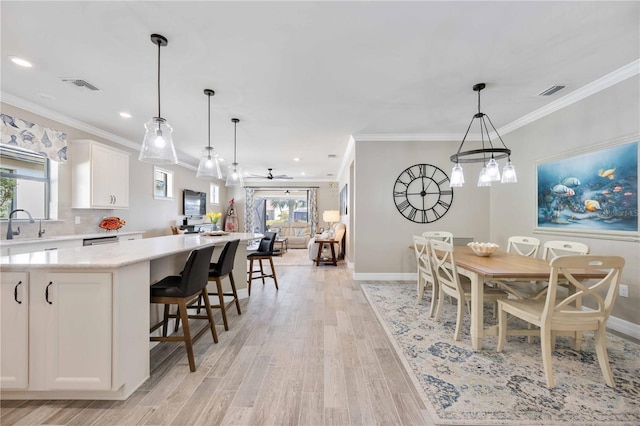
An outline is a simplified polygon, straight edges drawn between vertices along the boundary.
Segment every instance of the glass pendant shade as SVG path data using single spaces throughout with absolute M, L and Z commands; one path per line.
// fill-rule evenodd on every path
M 459 163 L 456 163 L 453 168 L 452 170 L 450 182 L 449 186 L 452 187 L 462 187 L 464 183 L 464 178 L 463 169 Z
M 495 159 L 491 158 L 486 167 L 487 169 L 487 176 L 488 180 L 492 182 L 495 181 L 500 181 L 501 178 L 500 173 L 499 166 Z
M 491 181 L 489 180 L 487 168 L 486 166 L 483 166 L 479 175 L 477 186 L 491 186 Z
M 178 161 L 172 138 L 172 128 L 162 117 L 154 117 L 145 124 L 146 131 L 144 137 L 141 150 L 139 156 L 140 161 L 156 164 L 176 164 Z
M 517 177 L 516 173 L 515 168 L 509 160 L 503 169 L 502 178 L 501 182 L 504 183 L 517 183 Z
M 198 178 L 215 178 L 222 179 L 222 174 L 218 158 L 218 156 L 212 147 L 205 147 L 205 148 L 201 156 L 196 176 Z
M 236 164 L 234 164 L 229 166 L 227 174 L 226 186 L 244 186 L 241 168 Z

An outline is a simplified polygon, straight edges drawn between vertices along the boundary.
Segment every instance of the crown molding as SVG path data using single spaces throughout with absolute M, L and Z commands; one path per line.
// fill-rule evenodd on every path
M 19 97 L 0 91 L 0 98 L 2 102 L 25 110 L 29 112 L 74 128 L 104 139 L 136 151 L 140 150 L 141 144 L 133 142 L 127 139 L 88 124 L 78 120 L 56 112 Z M 176 165 L 192 170 L 197 170 L 197 166 L 180 161 Z
M 640 58 L 629 64 L 598 79 L 569 94 L 550 103 L 500 128 L 497 132 L 503 135 L 536 121 L 559 110 L 571 105 L 638 74 L 640 74 Z

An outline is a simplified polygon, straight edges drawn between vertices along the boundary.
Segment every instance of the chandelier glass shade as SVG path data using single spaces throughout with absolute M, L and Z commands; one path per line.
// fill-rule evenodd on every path
M 241 169 L 238 165 L 236 156 L 237 148 L 236 142 L 237 130 L 237 124 L 240 120 L 236 118 L 232 118 L 231 120 L 234 124 L 234 159 L 232 164 L 228 168 L 226 182 L 226 186 L 244 186 L 243 178 Z
M 162 46 L 166 46 L 168 42 L 164 36 L 157 34 L 151 34 L 151 41 L 158 46 L 158 61 L 157 72 L 158 78 L 157 82 L 158 104 L 158 113 L 156 117 L 152 117 L 145 125 L 146 130 L 139 156 L 140 161 L 156 164 L 177 164 L 178 161 L 172 137 L 172 133 L 173 129 L 161 115 L 160 88 L 160 50 Z
M 478 179 L 477 186 L 490 186 L 492 182 L 512 183 L 517 182 L 517 178 L 515 169 L 510 160 L 511 151 L 505 144 L 488 115 L 481 112 L 480 91 L 486 87 L 485 83 L 479 83 L 473 86 L 474 91 L 478 92 L 478 112 L 473 116 L 460 145 L 456 153 L 450 156 L 450 160 L 455 164 L 452 170 L 450 182 L 450 187 L 461 187 L 464 183 L 464 175 L 461 163 L 484 163 Z M 473 123 L 477 118 L 480 126 L 481 148 L 468 150 L 463 150 L 463 147 Z M 494 146 L 489 133 L 491 128 L 503 147 Z M 501 176 L 498 162 L 496 160 L 507 158 L 508 161 L 504 168 Z
M 214 178 L 222 179 L 222 174 L 217 153 L 215 151 L 211 145 L 211 97 L 216 93 L 212 90 L 205 88 L 204 93 L 208 98 L 208 145 L 204 149 L 201 155 L 197 172 L 196 177 L 209 179 Z

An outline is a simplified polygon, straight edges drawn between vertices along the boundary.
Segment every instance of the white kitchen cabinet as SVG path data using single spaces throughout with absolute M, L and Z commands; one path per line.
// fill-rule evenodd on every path
M 0 347 L 1 364 L 0 369 L 0 385 L 3 389 L 25 389 L 28 385 L 28 368 L 29 356 L 28 352 L 29 301 L 29 289 L 28 274 L 20 272 L 3 272 L 0 276 L 0 312 L 2 343 Z
M 70 143 L 70 158 L 72 165 L 72 208 L 90 208 L 125 209 L 129 207 L 129 153 L 89 140 L 75 140 Z
M 46 350 L 42 353 L 31 353 L 31 357 L 37 357 L 36 362 L 43 362 L 45 369 L 45 388 L 59 390 L 107 390 L 111 388 L 112 344 L 112 279 L 110 273 L 47 273 L 45 277 L 44 295 L 32 295 L 34 299 L 45 306 L 40 311 L 42 318 L 32 318 L 32 322 L 45 328 Z

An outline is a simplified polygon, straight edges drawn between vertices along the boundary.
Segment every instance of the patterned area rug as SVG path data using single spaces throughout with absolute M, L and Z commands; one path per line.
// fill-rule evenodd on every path
M 474 352 L 470 339 L 470 317 L 466 311 L 461 340 L 456 343 L 453 339 L 455 324 L 456 306 L 447 301 L 439 323 L 427 318 L 431 294 L 426 293 L 420 305 L 416 304 L 416 284 L 364 283 L 361 287 L 385 328 L 418 389 L 437 424 L 479 424 L 555 425 L 559 424 L 592 425 L 640 425 L 640 346 L 609 333 L 607 347 L 617 389 L 606 387 L 597 359 L 591 333 L 585 334 L 582 351 L 573 351 L 569 338 L 558 338 L 552 361 L 556 387 L 547 389 L 543 373 L 539 340 L 534 338 L 534 344 L 527 343 L 526 337 L 508 336 L 503 353 L 496 353 L 497 336 L 484 338 L 484 350 Z M 495 325 L 490 304 L 485 304 L 484 320 Z

